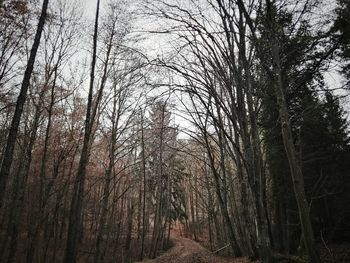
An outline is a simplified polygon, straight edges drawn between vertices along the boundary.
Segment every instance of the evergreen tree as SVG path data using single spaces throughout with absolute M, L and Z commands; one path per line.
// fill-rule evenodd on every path
M 348 154 L 348 138 L 346 121 L 338 99 L 328 91 L 322 101 L 316 90 L 325 89 L 322 74 L 319 67 L 315 67 L 316 63 L 327 56 L 326 52 L 315 51 L 311 46 L 323 45 L 319 35 L 311 32 L 311 27 L 307 21 L 301 21 L 299 27 L 295 28 L 292 14 L 282 10 L 276 11 L 276 19 L 280 28 L 278 38 L 281 44 L 280 48 L 282 79 L 289 113 L 291 117 L 291 125 L 294 141 L 305 182 L 305 191 L 311 208 L 312 222 L 314 223 L 316 238 L 322 230 L 336 229 L 332 224 L 336 217 L 346 218 L 339 210 L 329 211 L 332 203 L 342 195 L 342 187 L 340 182 L 349 181 L 344 177 L 349 170 L 343 160 Z M 288 161 L 283 145 L 277 101 L 271 80 L 267 77 L 261 79 L 261 83 L 267 83 L 262 92 L 262 109 L 260 122 L 263 134 L 266 150 L 266 159 L 268 170 L 268 174 L 272 183 L 272 204 L 273 210 L 272 221 L 276 250 L 290 252 L 295 252 L 300 244 L 298 237 L 300 232 L 296 201 L 294 196 Z M 265 32 L 265 26 L 264 15 L 259 20 L 261 33 L 260 46 L 265 50 L 266 62 L 270 60 L 268 31 Z M 344 224 L 339 223 L 342 228 Z M 349 200 L 345 198 L 339 200 Z
M 176 143 L 177 129 L 171 123 L 171 113 L 168 108 L 168 103 L 165 101 L 157 101 L 152 107 L 150 112 L 149 143 L 146 147 L 149 151 L 150 161 L 150 174 L 148 182 L 152 197 L 154 218 L 151 246 L 149 257 L 152 258 L 156 257 L 160 249 L 168 244 L 169 236 L 172 221 L 185 216 L 184 209 L 184 193 L 181 187 L 182 177 L 182 170 L 184 170 L 179 159 L 177 158 Z M 168 236 L 166 239 L 166 233 Z
M 340 46 L 340 57 L 344 60 L 342 64 L 342 72 L 347 79 L 350 80 L 350 15 L 349 17 L 350 11 L 350 2 L 347 0 L 337 0 L 337 5 L 336 14 L 337 16 L 334 22 L 333 29 L 335 33 L 335 40 Z M 346 84 L 349 85 L 349 82 Z

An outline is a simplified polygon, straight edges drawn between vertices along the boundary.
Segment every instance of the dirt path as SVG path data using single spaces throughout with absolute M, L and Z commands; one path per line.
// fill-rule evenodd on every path
M 174 246 L 170 249 L 164 254 L 157 258 L 156 259 L 143 261 L 143 263 L 248 263 L 251 262 L 244 258 L 230 259 L 223 258 L 218 256 L 214 255 L 209 251 L 196 242 L 192 240 L 180 237 L 176 237 L 172 239 Z

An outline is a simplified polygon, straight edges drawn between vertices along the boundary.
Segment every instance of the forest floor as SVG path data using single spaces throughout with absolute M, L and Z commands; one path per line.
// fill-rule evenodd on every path
M 250 259 L 244 258 L 225 258 L 214 254 L 202 246 L 198 243 L 192 240 L 186 238 L 180 237 L 175 237 L 171 239 L 173 246 L 167 251 L 156 259 L 143 261 L 142 263 L 251 263 Z

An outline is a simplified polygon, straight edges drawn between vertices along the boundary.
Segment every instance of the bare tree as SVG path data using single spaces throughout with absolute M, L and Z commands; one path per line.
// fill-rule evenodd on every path
M 44 0 L 34 40 L 22 82 L 20 93 L 17 99 L 15 112 L 13 116 L 10 130 L 8 135 L 6 147 L 3 158 L 0 171 L 0 204 L 2 207 L 7 182 L 11 167 L 15 145 L 21 117 L 23 111 L 23 107 L 25 103 L 27 96 L 27 91 L 29 86 L 32 73 L 37 52 L 39 45 L 47 14 L 49 0 Z
M 96 58 L 97 48 L 98 28 L 100 4 L 100 0 L 97 0 L 97 4 L 93 40 L 93 48 L 90 77 L 90 84 L 88 98 L 85 121 L 85 127 L 83 145 L 80 158 L 78 171 L 74 183 L 73 194 L 70 211 L 68 233 L 66 246 L 64 260 L 65 263 L 76 262 L 78 242 L 79 242 L 79 238 L 82 234 L 82 224 L 81 219 L 83 206 L 84 188 L 86 172 L 86 167 L 89 160 L 89 149 L 91 141 L 91 136 L 98 105 L 101 99 L 103 89 L 103 85 L 100 90 L 94 106 L 93 103 L 93 95 L 95 74 Z

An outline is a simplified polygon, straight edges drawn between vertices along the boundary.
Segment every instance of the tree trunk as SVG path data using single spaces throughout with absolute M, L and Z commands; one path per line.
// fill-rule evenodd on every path
M 130 249 L 131 240 L 132 236 L 132 229 L 133 221 L 134 207 L 132 203 L 132 198 L 129 198 L 127 208 L 127 228 L 125 244 L 125 249 L 127 252 L 128 253 Z
M 283 142 L 290 168 L 293 183 L 294 193 L 296 198 L 304 241 L 305 247 L 310 260 L 313 263 L 319 263 L 320 259 L 315 247 L 313 230 L 310 218 L 309 209 L 304 187 L 304 180 L 300 165 L 297 158 L 290 122 L 290 117 L 288 111 L 287 104 L 282 79 L 282 75 L 280 57 L 277 36 L 276 22 L 272 11 L 273 5 L 270 0 L 266 0 L 266 11 L 268 22 L 268 26 L 270 30 L 271 48 L 271 53 L 274 67 L 277 73 L 271 71 L 270 66 L 264 59 L 264 55 L 257 38 L 252 20 L 248 13 L 242 0 L 238 0 L 238 5 L 245 17 L 253 35 L 253 39 L 257 47 L 258 55 L 266 72 L 274 82 L 275 86 L 275 92 L 279 109 L 279 113 L 281 121 L 281 125 Z
M 227 207 L 227 203 L 225 203 L 225 199 L 222 197 L 222 193 L 221 192 L 222 188 L 220 183 L 220 179 L 215 167 L 215 163 L 211 152 L 210 151 L 210 147 L 207 136 L 205 133 L 205 138 L 208 157 L 210 162 L 211 170 L 212 171 L 215 183 L 216 191 L 217 196 L 225 224 L 228 230 L 228 235 L 230 242 L 230 244 L 233 254 L 238 257 L 241 256 L 241 250 L 238 245 L 236 236 L 235 235 L 232 224 Z
M 24 75 L 19 95 L 17 99 L 16 106 L 10 129 L 9 134 L 7 140 L 5 152 L 0 171 L 0 208 L 2 205 L 8 178 L 12 164 L 14 151 L 21 118 L 23 112 L 23 108 L 27 97 L 27 91 L 30 84 L 30 80 L 34 66 L 35 61 L 37 52 L 39 47 L 40 41 L 46 18 L 47 14 L 48 4 L 49 0 L 44 0 L 34 40 L 31 50 L 26 69 Z
M 142 231 L 141 244 L 140 261 L 144 260 L 143 259 L 144 253 L 144 248 L 146 229 L 146 189 L 146 164 L 145 149 L 144 130 L 144 119 L 143 112 L 141 112 L 141 144 L 142 150 L 141 148 L 142 154 L 142 160 L 143 186 L 143 198 L 142 217 Z
M 64 263 L 76 263 L 78 243 L 82 233 L 82 221 L 81 223 L 82 216 L 84 192 L 84 188 L 86 172 L 86 167 L 88 163 L 90 154 L 89 151 L 94 120 L 94 111 L 92 114 L 93 91 L 95 72 L 97 45 L 98 24 L 99 14 L 100 0 L 97 0 L 97 4 L 95 22 L 93 41 L 93 50 L 91 67 L 90 78 L 90 84 L 86 114 L 85 125 L 85 130 L 83 144 L 76 178 L 74 182 L 73 195 L 71 203 L 67 240 L 66 245 L 64 259 Z M 98 101 L 96 101 L 95 109 L 97 110 Z
M 309 207 L 305 192 L 304 184 L 304 180 L 301 168 L 297 158 L 290 121 L 290 117 L 287 106 L 282 79 L 282 75 L 279 51 L 274 29 L 271 11 L 271 4 L 269 0 L 267 0 L 267 10 L 270 21 L 271 30 L 273 35 L 272 48 L 272 56 L 277 72 L 277 79 L 275 79 L 275 91 L 279 108 L 279 115 L 281 119 L 281 125 L 283 142 L 290 168 L 293 184 L 294 191 L 298 207 L 300 222 L 301 222 L 302 234 L 304 238 L 304 244 L 311 263 L 319 263 L 320 259 L 315 246 L 314 237 L 310 216 Z
M 314 236 L 310 216 L 309 206 L 306 197 L 304 185 L 304 180 L 301 168 L 298 162 L 295 147 L 293 141 L 293 137 L 291 129 L 290 121 L 290 117 L 288 113 L 281 79 L 280 74 L 278 77 L 278 83 L 276 86 L 276 92 L 277 98 L 280 108 L 279 110 L 280 114 L 282 130 L 283 141 L 289 164 L 292 178 L 294 191 L 298 207 L 299 214 L 304 242 L 305 248 L 311 262 L 314 263 L 319 263 L 320 259 L 315 245 Z

